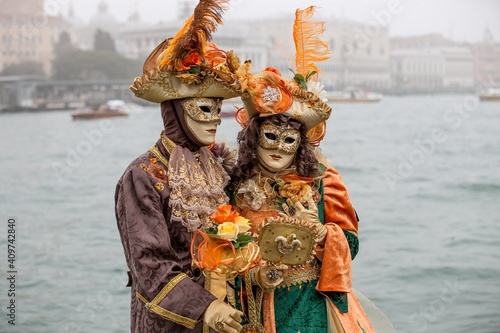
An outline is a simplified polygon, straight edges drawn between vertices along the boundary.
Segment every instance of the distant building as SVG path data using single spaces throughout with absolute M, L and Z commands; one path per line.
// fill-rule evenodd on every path
M 6 6 L 2 6 L 0 13 L 0 71 L 9 65 L 27 62 L 38 62 L 42 64 L 44 73 L 50 76 L 54 55 L 54 46 L 62 32 L 65 31 L 71 34 L 71 27 L 67 21 L 59 16 L 50 16 L 45 13 L 43 7 L 43 0 L 16 0 L 16 5 Z
M 366 25 L 342 19 L 327 19 L 323 40 L 328 41 L 331 51 L 331 59 L 317 64 L 322 71 L 321 81 L 329 89 L 341 89 L 350 85 L 358 85 L 372 90 L 385 91 L 391 88 L 389 65 L 389 38 L 387 28 L 372 29 Z M 289 69 L 294 69 L 295 47 L 293 43 L 293 18 L 278 17 L 272 20 L 242 21 L 225 21 L 213 36 L 213 40 L 221 49 L 234 51 L 242 60 L 251 59 L 254 72 L 258 72 L 269 66 L 277 68 L 284 76 L 293 77 Z M 120 31 L 120 38 L 122 45 L 121 53 L 128 58 L 137 59 L 145 59 L 156 46 L 166 38 L 174 36 L 184 22 L 184 18 L 171 22 L 154 24 L 127 24 Z
M 73 2 L 70 2 L 69 7 L 68 13 L 65 17 L 65 19 L 69 24 L 72 27 L 71 32 L 72 34 L 70 35 L 71 39 L 73 45 L 79 49 L 83 48 L 82 47 L 80 40 L 82 32 L 86 28 L 86 24 L 82 19 L 75 15 L 75 12 L 73 6 Z
M 120 32 L 121 52 L 124 56 L 133 59 L 141 59 L 145 60 L 154 48 L 166 38 L 173 37 L 177 33 L 184 23 L 184 20 L 177 20 L 166 23 L 159 23 L 155 25 L 140 23 L 125 26 Z M 240 57 L 241 61 L 248 59 L 252 59 L 254 68 L 260 68 L 267 63 L 268 46 L 262 38 L 254 38 L 250 26 L 235 22 L 225 22 L 225 24 L 219 28 L 213 37 L 213 41 L 220 48 L 227 51 L 232 50 Z
M 391 52 L 391 73 L 394 92 L 399 93 L 465 92 L 474 91 L 474 63 L 470 49 L 445 38 L 439 34 L 430 34 L 428 35 L 390 38 Z
M 372 29 L 367 25 L 343 19 L 327 18 L 325 24 L 325 31 L 321 39 L 328 43 L 331 53 L 330 59 L 317 64 L 321 71 L 321 83 L 325 85 L 328 90 L 339 90 L 351 85 L 355 85 L 372 90 L 385 91 L 390 88 L 389 61 L 389 43 L 388 30 L 383 27 Z M 246 26 L 247 33 L 243 36 L 244 43 L 247 47 L 247 52 L 241 52 L 245 55 L 249 55 L 254 64 L 254 71 L 259 71 L 269 66 L 276 68 L 285 76 L 292 77 L 290 69 L 294 70 L 295 48 L 293 37 L 293 18 L 276 18 L 272 20 L 265 20 L 244 22 L 226 23 L 223 29 L 234 30 L 238 27 Z
M 241 22 L 231 21 L 227 21 L 217 31 L 213 36 L 213 40 L 219 48 L 226 50 L 233 50 L 239 57 L 241 62 L 250 59 L 254 69 L 263 69 L 269 65 L 269 55 L 271 47 L 270 39 L 255 35 L 254 26 L 249 24 L 241 24 Z
M 83 50 L 94 50 L 94 40 L 97 30 L 100 30 L 107 33 L 112 37 L 115 42 L 119 39 L 119 35 L 120 25 L 113 15 L 109 12 L 107 4 L 105 0 L 101 0 L 98 6 L 97 11 L 91 18 L 88 24 L 78 29 L 79 44 L 79 48 Z
M 168 36 L 174 36 L 183 22 L 171 22 L 169 23 L 161 23 L 154 25 L 143 23 L 130 26 L 124 26 L 120 31 L 120 38 L 122 47 L 120 53 L 124 56 L 131 59 L 144 59 L 152 52 L 154 48 Z
M 3 5 L 1 10 L 1 14 L 8 17 L 23 17 L 37 15 L 43 15 L 43 8 L 44 0 L 18 0 L 15 5 L 6 6 L 8 5 Z
M 481 89 L 492 86 L 500 86 L 500 42 L 495 42 L 489 29 L 486 29 L 484 35 L 482 43 L 476 43 L 469 46 L 473 56 L 475 72 L 474 76 L 476 88 Z
M 343 19 L 330 19 L 325 32 L 325 37 L 329 39 L 332 56 L 325 64 L 326 66 L 324 74 L 328 79 L 325 84 L 331 83 L 332 88 L 339 89 L 354 85 L 372 90 L 385 92 L 389 90 L 391 86 L 390 70 L 389 35 L 387 27 L 378 26 L 351 21 Z
M 391 52 L 391 71 L 393 90 L 402 93 L 417 93 L 433 91 L 441 91 L 443 88 L 443 77 L 445 62 L 443 55 L 436 49 L 417 50 L 411 49 L 409 50 L 400 50 Z
M 416 50 L 431 49 L 435 48 L 451 46 L 455 45 L 455 43 L 441 35 L 442 34 L 433 33 L 432 34 L 404 37 L 392 37 L 390 40 L 390 47 L 391 51 L 408 50 Z
M 443 87 L 445 91 L 456 92 L 472 92 L 474 89 L 474 64 L 472 54 L 469 48 L 461 46 L 451 46 L 449 47 L 444 47 L 440 48 L 440 51 L 443 56 L 444 60 Z

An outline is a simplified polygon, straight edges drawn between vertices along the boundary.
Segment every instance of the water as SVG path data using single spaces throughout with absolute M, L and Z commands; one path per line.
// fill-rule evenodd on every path
M 377 304 L 391 319 L 398 332 L 500 333 L 500 217 L 500 103 L 481 103 L 471 96 L 451 96 L 387 97 L 378 104 L 335 104 L 323 150 L 341 173 L 360 217 L 360 252 L 354 262 L 354 286 Z M 0 281 L 0 332 L 58 333 L 63 332 L 129 332 L 129 290 L 126 285 L 126 267 L 114 215 L 113 200 L 115 184 L 131 160 L 146 150 L 156 141 L 161 130 L 159 110 L 152 108 L 124 119 L 83 122 L 72 121 L 69 112 L 0 114 Z M 7 219 L 16 217 L 16 326 L 8 325 L 7 308 Z M 233 119 L 224 119 L 218 134 L 219 139 L 235 147 L 235 137 L 239 127 Z

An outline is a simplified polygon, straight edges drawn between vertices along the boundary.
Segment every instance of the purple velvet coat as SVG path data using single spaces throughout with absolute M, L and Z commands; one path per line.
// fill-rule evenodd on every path
M 115 196 L 117 222 L 131 278 L 131 333 L 204 332 L 201 317 L 206 308 L 216 298 L 204 288 L 204 276 L 197 278 L 192 277 L 190 246 L 192 234 L 179 222 L 171 221 L 171 212 L 168 206 L 170 192 L 166 175 L 166 166 L 155 159 L 151 152 L 146 152 L 131 163 L 117 184 Z M 158 149 L 163 150 L 161 146 L 157 144 Z

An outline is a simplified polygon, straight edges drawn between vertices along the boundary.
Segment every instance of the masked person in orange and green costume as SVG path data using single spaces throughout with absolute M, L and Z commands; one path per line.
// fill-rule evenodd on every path
M 352 289 L 352 262 L 358 251 L 358 218 L 341 177 L 317 147 L 325 135 L 326 121 L 331 115 L 331 107 L 325 103 L 323 86 L 317 80 L 319 71 L 314 62 L 328 59 L 328 47 L 318 37 L 323 30 L 323 23 L 312 20 L 314 6 L 303 10 L 297 10 L 294 31 L 296 47 L 296 74 L 293 80 L 286 80 L 276 69 L 268 68 L 255 75 L 250 74 L 250 63 L 246 63 L 238 72 L 243 91 L 242 99 L 246 107 L 237 113 L 237 120 L 244 128 L 238 135 L 239 148 L 237 165 L 232 175 L 233 202 L 244 216 L 253 222 L 252 229 L 257 238 L 262 237 L 264 228 L 271 219 L 279 231 L 279 224 L 293 223 L 299 228 L 309 228 L 314 239 L 314 251 L 303 263 L 285 268 L 279 265 L 281 260 L 275 261 L 276 268 L 266 271 L 267 282 L 255 277 L 252 269 L 247 273 L 250 277 L 244 281 L 252 284 L 257 296 L 259 289 L 264 291 L 262 306 L 253 316 L 258 318 L 262 310 L 262 326 L 256 325 L 256 331 L 271 333 L 326 332 L 371 333 L 375 329 Z M 282 235 L 275 233 L 270 241 L 260 240 L 261 252 L 264 258 L 276 249 L 283 254 L 296 253 L 299 257 L 303 252 L 305 242 L 294 234 Z M 256 296 L 245 308 L 250 309 L 261 302 Z M 264 260 L 262 266 L 272 267 Z

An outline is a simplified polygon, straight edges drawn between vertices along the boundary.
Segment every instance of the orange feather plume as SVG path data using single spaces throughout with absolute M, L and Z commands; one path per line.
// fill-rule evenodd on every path
M 185 21 L 184 25 L 172 40 L 169 46 L 160 57 L 159 62 L 160 67 L 170 64 L 175 64 L 185 58 L 190 51 L 195 51 L 204 59 L 205 46 L 212 38 L 212 33 L 216 31 L 218 25 L 222 23 L 222 15 L 229 0 L 200 0 L 191 17 Z
M 321 36 L 325 29 L 325 21 L 316 21 L 312 20 L 315 9 L 315 6 L 311 6 L 303 10 L 296 9 L 296 16 L 293 28 L 293 35 L 295 44 L 296 54 L 295 59 L 296 73 L 300 74 L 305 77 L 309 73 L 316 70 L 316 74 L 313 76 L 316 81 L 319 70 L 315 63 L 321 61 L 327 60 L 330 55 L 328 44 L 320 39 Z

